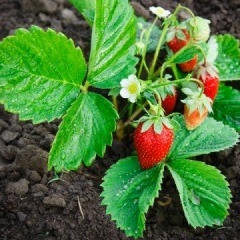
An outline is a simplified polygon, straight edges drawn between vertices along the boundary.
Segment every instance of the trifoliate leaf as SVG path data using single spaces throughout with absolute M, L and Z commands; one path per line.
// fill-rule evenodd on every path
M 85 93 L 80 94 L 67 113 L 64 117 L 51 149 L 48 163 L 50 169 L 53 168 L 58 172 L 66 170 L 66 171 L 78 169 L 82 162 L 89 167 L 95 158 L 96 155 L 103 157 L 107 145 L 111 145 L 112 141 L 112 131 L 114 131 L 116 126 L 116 120 L 118 116 L 110 102 L 99 94 L 88 92 L 90 93 L 84 94 Z
M 236 80 L 240 80 L 240 53 L 239 40 L 228 34 L 224 35 L 220 35 L 216 37 L 218 44 L 218 50 L 219 52 L 215 63 L 219 71 L 219 77 L 221 81 Z
M 238 138 L 239 136 L 237 132 L 233 129 L 228 126 L 223 124 L 222 122 L 218 122 L 212 118 L 207 118 L 199 127 L 192 131 L 188 131 L 185 126 L 184 120 L 182 116 L 177 116 L 173 119 L 178 122 L 181 127 L 175 133 L 174 145 L 173 143 L 169 157 L 171 159 L 187 158 L 219 151 L 230 147 L 234 145 L 238 142 Z
M 107 214 L 111 214 L 112 220 L 116 220 L 116 226 L 125 231 L 127 236 L 132 236 L 136 238 L 141 237 L 145 228 L 145 214 L 150 206 L 152 206 L 154 202 L 154 198 L 156 198 L 161 188 L 162 177 L 163 177 L 164 164 L 160 164 L 148 170 L 142 170 L 138 162 L 137 157 L 128 157 L 120 160 L 108 170 L 102 185 L 103 191 L 101 195 L 103 198 L 102 204 L 107 206 Z
M 46 121 L 50 121 L 56 118 L 60 118 L 67 110 L 78 95 L 84 78 L 87 70 L 85 61 L 82 52 L 79 48 L 75 48 L 73 41 L 62 34 L 49 29 L 45 31 L 33 25 L 29 30 L 19 29 L 14 36 L 7 37 L 0 44 L 0 103 L 4 104 L 6 109 L 11 112 L 19 113 L 21 120 L 31 120 L 35 123 Z
M 175 181 L 178 190 L 185 215 L 187 220 L 189 224 L 195 228 L 197 227 L 201 227 L 217 225 L 221 225 L 228 214 L 228 210 L 230 202 L 231 195 L 230 190 L 224 176 L 216 168 L 209 166 L 202 162 L 194 161 L 186 159 L 176 159 L 171 161 L 167 162 L 167 166 L 171 173 Z
M 95 0 L 70 0 L 70 4 L 71 2 L 77 10 L 81 13 L 89 24 L 91 27 L 92 25 L 94 20 L 95 10 Z
M 240 131 L 240 91 L 239 91 L 228 86 L 220 85 L 218 93 L 213 105 L 213 115 L 212 115 L 215 119 L 223 122 L 223 123 L 228 125 L 234 128 L 238 131 Z
M 135 71 L 135 66 L 138 58 L 134 57 L 135 51 L 136 29 L 136 23 L 133 10 L 127 0 L 98 0 L 96 3 L 96 11 L 93 27 L 90 58 L 89 62 L 88 81 L 95 87 L 106 89 L 110 89 L 119 86 L 121 80 L 136 72 Z

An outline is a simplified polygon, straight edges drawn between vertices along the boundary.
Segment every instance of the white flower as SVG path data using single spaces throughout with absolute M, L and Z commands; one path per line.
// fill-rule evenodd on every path
M 155 7 L 153 6 L 148 9 L 152 12 L 152 13 L 156 15 L 160 18 L 165 18 L 170 15 L 171 12 L 168 10 L 163 9 L 165 8 L 159 7 Z
M 135 75 L 131 74 L 133 75 L 128 76 L 128 78 L 126 79 L 122 79 L 120 83 L 122 88 L 120 92 L 120 95 L 124 98 L 128 98 L 130 102 L 134 103 L 136 100 L 141 91 L 141 87 L 140 83 L 138 79 Z

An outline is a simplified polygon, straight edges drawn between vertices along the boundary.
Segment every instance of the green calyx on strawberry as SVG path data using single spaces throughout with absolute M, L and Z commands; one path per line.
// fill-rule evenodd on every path
M 143 116 L 139 121 L 139 123 L 134 133 L 133 139 L 135 148 L 137 153 L 140 166 L 144 169 L 148 169 L 153 167 L 165 159 L 168 154 L 173 143 L 174 137 L 174 133 L 172 125 L 167 117 L 151 116 Z
M 166 41 L 168 46 L 173 52 L 174 53 L 178 52 L 181 49 L 187 45 L 190 39 L 190 35 L 187 29 L 186 28 L 174 27 L 170 27 L 166 37 Z
M 208 97 L 212 99 L 213 102 L 218 92 L 219 86 L 219 80 L 218 71 L 216 67 L 215 67 L 210 63 L 205 63 L 200 65 L 196 68 L 194 75 L 194 76 L 203 83 L 204 87 L 204 94 Z
M 175 86 L 173 85 L 167 85 L 165 86 L 159 87 L 157 90 L 161 99 L 161 105 L 165 112 L 165 115 L 168 115 L 173 112 L 174 109 L 176 104 L 177 98 L 177 90 Z M 169 82 L 169 80 L 165 80 L 164 82 Z
M 200 88 L 199 87 L 197 91 L 192 91 L 191 89 L 187 88 L 183 88 L 182 91 L 187 95 L 186 99 L 182 100 L 184 104 L 184 117 L 186 128 L 189 130 L 193 130 L 202 124 L 209 112 L 212 112 L 212 100 L 203 93 L 202 94 L 202 89 Z

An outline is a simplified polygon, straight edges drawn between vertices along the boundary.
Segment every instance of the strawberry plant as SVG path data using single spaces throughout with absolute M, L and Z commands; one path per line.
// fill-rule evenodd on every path
M 240 58 L 239 41 L 229 34 L 210 36 L 209 20 L 194 15 L 189 8 L 179 5 L 173 13 L 160 7 L 151 7 L 150 10 L 155 18 L 151 23 L 135 17 L 132 7 L 127 0 L 100 0 L 96 1 L 80 0 L 69 1 L 79 10 L 92 28 L 90 56 L 87 63 L 80 48 L 64 35 L 51 29 L 44 30 L 36 26 L 25 29 L 18 29 L 15 34 L 4 39 L 0 44 L 0 101 L 8 111 L 19 114 L 21 120 L 31 120 L 35 123 L 48 122 L 58 118 L 62 119 L 61 123 L 49 154 L 48 168 L 57 172 L 76 170 L 82 165 L 90 166 L 97 156 L 103 157 L 107 146 L 112 144 L 114 130 L 115 136 L 124 140 L 125 133 L 131 132 L 127 137 L 133 136 L 133 145 L 136 151 L 132 155 L 120 160 L 107 171 L 102 184 L 102 203 L 118 227 L 124 231 L 127 236 L 141 237 L 145 228 L 146 213 L 160 193 L 164 170 L 168 169 L 174 180 L 179 193 L 184 213 L 189 224 L 194 227 L 222 225 L 227 215 L 231 199 L 231 195 L 228 183 L 219 170 L 194 158 L 234 146 L 238 141 L 240 126 L 240 92 L 225 82 L 240 80 Z M 190 18 L 180 22 L 177 15 L 183 10 L 189 12 Z M 106 90 L 110 93 L 106 97 Z

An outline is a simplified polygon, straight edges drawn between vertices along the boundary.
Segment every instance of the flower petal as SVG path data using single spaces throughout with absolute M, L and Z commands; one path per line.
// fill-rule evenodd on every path
M 121 87 L 125 88 L 129 86 L 129 79 L 122 79 L 120 83 Z
M 137 95 L 132 95 L 129 97 L 129 101 L 133 103 L 137 102 L 136 101 Z
M 130 93 L 129 92 L 126 88 L 122 88 L 120 91 L 120 94 L 122 98 L 129 98 L 130 97 Z
M 129 75 L 128 79 L 130 80 L 128 81 L 134 82 L 138 82 L 138 80 L 136 76 L 132 74 L 130 75 Z

